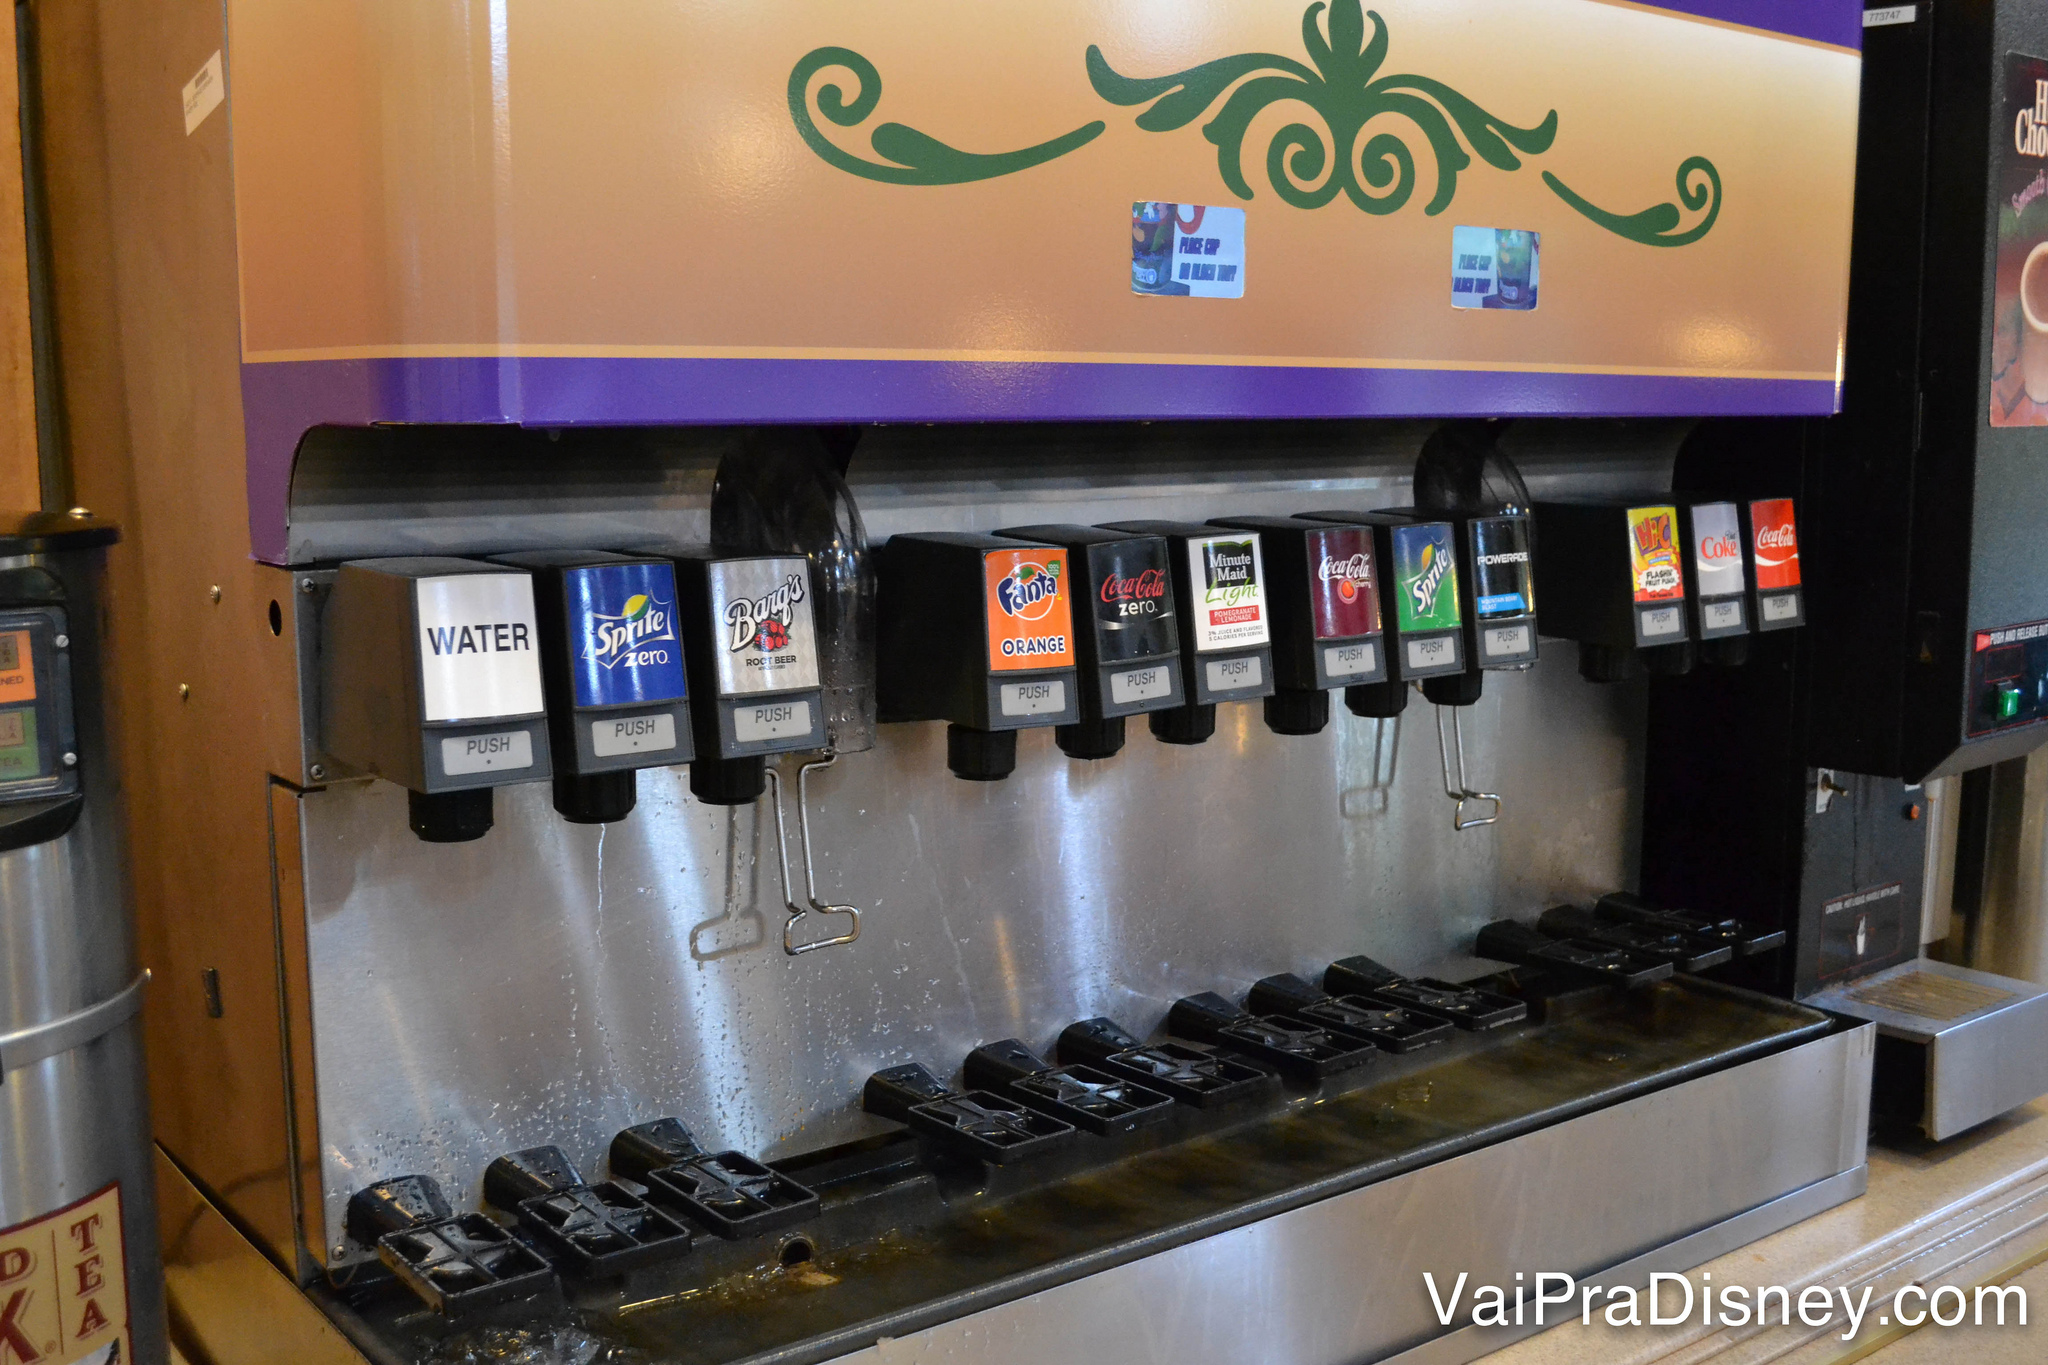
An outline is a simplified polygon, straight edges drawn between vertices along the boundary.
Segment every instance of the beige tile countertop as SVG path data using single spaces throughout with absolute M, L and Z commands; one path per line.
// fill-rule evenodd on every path
M 1964 1359 L 1976 1365 L 2048 1361 L 2048 1101 L 2042 1099 L 1940 1145 L 1871 1145 L 1868 1194 L 1687 1272 L 1695 1289 L 1703 1285 L 1785 1286 L 1795 1306 L 1803 1289 L 1818 1287 L 1833 1298 L 1834 1319 L 1829 1325 L 1781 1324 L 1774 1298 L 1770 1324 L 1672 1326 L 1607 1326 L 1597 1305 L 1589 1327 L 1579 1317 L 1482 1358 L 1489 1365 L 1762 1365 L 1829 1365 L 1862 1359 L 1876 1365 L 1924 1365 Z M 1909 1285 L 1938 1296 L 1943 1319 L 1963 1315 L 1959 1325 L 1908 1327 L 1891 1319 L 1895 1293 Z M 1993 1322 L 2000 1296 L 1978 1288 L 2009 1284 L 2025 1292 L 2026 1326 L 2018 1325 L 2019 1295 L 2005 1294 L 2006 1326 Z M 1859 1329 L 1851 1334 L 1840 1299 L 1845 1289 L 1856 1303 L 1869 1291 Z M 1909 1288 L 1905 1307 L 1913 1314 L 1923 1310 Z M 1980 1302 L 1985 1324 L 1973 1321 Z

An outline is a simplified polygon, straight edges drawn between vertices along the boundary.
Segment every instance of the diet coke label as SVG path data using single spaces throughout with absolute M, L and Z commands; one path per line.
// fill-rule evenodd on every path
M 1311 532 L 1306 535 L 1312 631 L 1317 640 L 1351 639 L 1381 632 L 1378 578 L 1370 528 L 1336 528 Z
M 1745 589 L 1744 558 L 1736 505 L 1732 503 L 1709 503 L 1693 506 L 1691 513 L 1691 548 L 1696 577 L 1696 593 L 1702 599 L 1739 595 Z
M 1770 499 L 1751 502 L 1752 552 L 1755 565 L 1756 587 L 1760 593 L 1800 586 L 1799 552 L 1793 499 Z

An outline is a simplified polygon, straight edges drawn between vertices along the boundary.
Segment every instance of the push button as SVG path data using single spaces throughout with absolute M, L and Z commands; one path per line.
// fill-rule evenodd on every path
M 2020 714 L 2024 694 L 2020 686 L 2014 682 L 1998 683 L 1989 700 L 1989 708 L 1994 719 L 2001 722 L 2012 720 Z

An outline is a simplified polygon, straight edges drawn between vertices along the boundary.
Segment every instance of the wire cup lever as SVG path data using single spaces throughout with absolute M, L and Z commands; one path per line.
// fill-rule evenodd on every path
M 1445 795 L 1455 801 L 1453 829 L 1460 831 L 1495 824 L 1499 818 L 1502 802 L 1498 794 L 1472 790 L 1466 776 L 1460 707 L 1435 706 L 1440 758 Z M 1467 802 L 1490 802 L 1493 808 L 1489 814 L 1467 818 L 1465 813 Z M 1443 716 L 1447 710 L 1451 712 L 1451 732 L 1447 740 Z M 1454 782 L 1452 755 L 1454 749 L 1456 774 Z
M 779 864 L 785 909 L 790 914 L 784 928 L 783 947 L 791 957 L 823 948 L 855 942 L 860 934 L 860 912 L 855 906 L 820 903 L 816 891 L 814 862 L 809 831 L 808 778 L 814 770 L 830 767 L 838 761 L 838 754 L 828 754 L 825 758 L 806 762 L 800 766 L 797 784 L 799 830 L 806 888 L 806 905 L 796 902 L 789 867 L 781 775 L 777 767 L 770 764 L 765 770 L 774 804 Z M 794 936 L 799 922 L 808 914 L 849 916 L 851 924 L 844 934 L 798 944 Z

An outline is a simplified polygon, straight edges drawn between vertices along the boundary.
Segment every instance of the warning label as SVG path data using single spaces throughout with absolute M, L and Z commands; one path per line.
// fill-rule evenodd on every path
M 0 1231 L 0 1365 L 113 1365 L 131 1360 L 119 1184 L 113 1184 L 67 1208 Z

